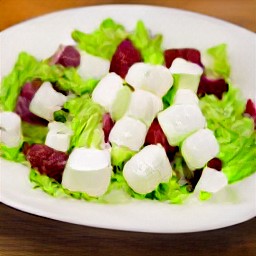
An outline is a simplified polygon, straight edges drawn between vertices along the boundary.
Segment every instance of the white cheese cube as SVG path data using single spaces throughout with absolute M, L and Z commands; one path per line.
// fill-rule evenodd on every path
M 199 101 L 199 100 L 196 94 L 192 91 L 188 89 L 178 89 L 176 93 L 174 99 L 174 103 L 172 103 L 177 105 L 184 104 L 193 104 L 198 105 Z
M 101 79 L 101 80 L 97 85 L 92 94 L 92 100 L 104 107 L 106 111 L 110 113 L 112 109 L 114 103 L 118 94 L 119 90 L 123 88 L 123 80 L 120 76 L 113 72 L 111 72 Z
M 124 117 L 117 121 L 111 131 L 109 137 L 109 141 L 113 144 L 115 144 L 119 146 L 123 146 L 127 147 L 132 150 L 137 151 L 143 146 L 145 139 L 147 131 L 147 128 L 145 124 L 140 121 L 130 117 L 126 116 L 124 116 Z
M 125 79 L 127 83 L 136 89 L 141 89 L 149 91 L 153 93 L 161 98 L 164 96 L 171 87 L 173 83 L 173 79 L 172 76 L 169 71 L 165 66 L 159 65 L 153 65 L 146 63 L 135 63 L 130 67 L 126 76 Z
M 13 112 L 1 112 L 0 115 L 0 141 L 8 147 L 16 147 L 20 145 L 21 141 L 21 120 L 20 116 Z
M 215 193 L 219 191 L 225 187 L 228 183 L 228 181 L 226 175 L 222 172 L 212 168 L 207 167 L 205 168 L 204 168 L 201 176 L 195 188 L 195 192 L 203 191 L 213 193 Z
M 132 157 L 125 165 L 123 170 L 123 174 L 125 179 L 130 187 L 137 193 L 144 194 L 152 192 L 161 182 L 167 182 L 171 178 L 172 172 L 172 168 L 169 161 L 164 148 L 160 145 L 149 145 L 144 147 L 141 151 Z
M 203 68 L 198 65 L 194 63 L 192 63 L 181 58 L 176 58 L 169 69 L 172 75 L 176 76 L 176 80 L 178 88 L 181 89 L 189 89 L 196 93 L 198 89 L 199 81 L 200 83 L 200 78 L 203 72 Z
M 90 78 L 99 79 L 108 74 L 110 66 L 110 61 L 90 54 L 84 51 L 80 51 L 81 61 L 80 60 L 80 65 L 78 68 L 78 72 L 83 79 L 85 79 L 85 80 Z
M 73 133 L 74 132 L 63 123 L 59 122 L 50 122 L 48 125 L 49 131 L 47 134 L 45 142 L 45 146 L 46 145 L 56 150 L 63 151 L 61 152 L 65 152 L 69 149 L 70 141 L 71 137 Z
M 215 157 L 216 157 L 219 152 L 219 144 L 212 131 L 208 129 L 200 129 L 198 131 L 186 138 L 182 144 L 181 151 L 185 161 L 188 166 L 190 170 L 193 170 L 204 167 L 205 164 L 210 160 Z
M 155 117 L 156 117 L 157 113 L 163 109 L 163 106 L 162 99 L 155 95 L 149 92 L 142 90 L 137 89 L 133 92 L 131 96 L 131 99 L 127 112 L 124 114 L 139 120 L 143 122 L 149 127 Z
M 197 130 L 205 127 L 206 123 L 205 117 L 203 115 L 199 107 L 200 106 L 186 104 L 188 105 L 173 105 L 169 107 L 163 111 L 158 114 L 158 119 L 159 123 L 165 134 L 170 145 L 175 146 L 179 145 L 185 138 Z
M 52 85 L 48 82 L 44 82 L 35 94 L 30 104 L 29 109 L 30 111 L 36 115 L 49 121 L 53 121 L 54 120 L 54 116 L 53 115 L 55 111 L 60 110 L 63 105 L 67 100 L 67 97 L 61 93 L 60 93 L 53 89 Z
M 75 148 L 70 155 L 63 173 L 62 184 L 66 188 L 72 191 L 84 192 L 91 196 L 97 197 L 103 195 L 107 190 L 110 183 L 112 169 L 110 159 L 110 154 L 109 150 L 103 150 L 84 148 Z

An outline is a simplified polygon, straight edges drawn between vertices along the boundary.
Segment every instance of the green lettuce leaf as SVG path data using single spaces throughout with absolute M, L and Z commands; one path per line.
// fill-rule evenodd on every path
M 93 100 L 86 94 L 80 97 L 76 97 L 71 99 L 64 104 L 64 108 L 69 111 L 69 116 L 70 122 L 69 124 L 74 133 L 71 139 L 71 148 L 76 147 L 84 147 L 82 146 L 100 148 L 104 140 L 104 136 L 102 128 L 102 124 L 103 108 L 98 104 L 92 101 Z
M 124 27 L 116 22 L 109 18 L 103 21 L 100 25 L 98 29 L 91 33 L 90 34 L 84 33 L 78 30 L 74 30 L 72 33 L 72 37 L 78 44 L 79 48 L 95 56 L 101 57 L 105 59 L 110 60 L 116 50 L 118 45 L 127 37 L 127 33 Z
M 227 47 L 227 45 L 225 44 L 220 44 L 206 50 L 206 53 L 210 59 L 210 65 L 207 64 L 206 69 L 206 73 L 210 75 L 212 75 L 216 77 L 221 77 L 227 80 L 230 76 L 230 72 L 231 70 L 228 58 Z
M 129 39 L 131 40 L 137 49 L 141 52 L 144 62 L 150 63 L 153 64 L 163 64 L 164 62 L 164 56 L 162 47 L 162 43 L 163 39 L 162 35 L 158 34 L 152 37 L 152 36 L 147 29 L 142 21 L 138 21 L 136 27 L 135 31 L 129 35 Z
M 59 84 L 58 85 L 59 89 L 66 91 L 70 91 L 76 93 L 77 95 L 81 95 L 85 93 L 91 93 L 95 87 L 99 80 L 92 79 L 86 80 L 86 81 L 82 79 L 75 68 L 66 68 L 60 65 L 49 65 L 43 61 L 39 61 L 34 57 L 25 52 L 21 52 L 19 55 L 16 63 L 10 74 L 4 77 L 1 84 L 0 93 L 0 100 L 1 104 L 0 109 L 7 111 L 13 111 L 16 105 L 16 102 L 19 95 L 22 87 L 26 82 L 31 81 L 35 79 L 39 79 L 43 81 L 47 81 Z
M 111 164 L 116 167 L 118 167 L 121 171 L 126 161 L 127 162 L 134 154 L 135 156 L 136 152 L 129 149 L 129 148 L 121 146 L 113 145 L 112 144 L 111 153 Z
M 240 96 L 240 92 L 230 84 L 229 87 L 229 91 L 225 93 L 222 100 L 217 99 L 214 95 L 207 95 L 200 100 L 200 105 L 203 113 L 206 118 L 208 127 L 209 129 L 213 130 L 220 146 L 220 152 L 218 156 L 223 161 L 223 171 L 227 176 L 229 183 L 232 183 L 242 179 L 250 175 L 256 171 L 256 164 L 255 160 L 256 150 L 256 137 L 254 127 L 254 120 L 243 115 L 246 103 L 244 99 Z
M 21 151 L 21 149 L 22 145 L 17 147 L 11 147 L 13 148 L 8 147 L 5 145 L 1 143 L 0 144 L 0 157 L 1 157 L 7 160 L 21 163 L 25 163 L 26 161 L 24 154 Z
M 36 125 L 33 125 L 26 122 L 22 122 L 21 128 L 22 128 L 23 141 L 31 144 L 36 143 L 40 144 L 44 144 L 46 136 L 48 132 L 48 127 Z

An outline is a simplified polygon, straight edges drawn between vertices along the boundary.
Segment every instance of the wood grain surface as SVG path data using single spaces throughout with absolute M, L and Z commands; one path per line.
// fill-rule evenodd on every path
M 0 204 L 0 256 L 15 256 L 82 255 L 97 255 L 101 256 L 112 255 L 128 256 L 145 255 L 174 255 L 229 255 L 235 256 L 240 255 L 256 256 L 256 220 L 255 218 L 246 222 L 230 227 L 212 231 L 183 234 L 156 234 L 129 232 L 101 229 L 70 224 L 44 218 L 19 211 L 2 204 Z M 0 0 L 0 31 L 13 25 L 28 19 L 47 13 L 67 8 L 104 4 L 116 4 L 120 3 L 133 4 L 143 4 L 158 5 L 183 9 L 197 12 L 225 20 L 233 23 L 255 32 L 256 30 L 256 4 L 255 0 L 178 0 L 151 0 L 145 1 L 133 0 L 129 1 L 81 0 Z

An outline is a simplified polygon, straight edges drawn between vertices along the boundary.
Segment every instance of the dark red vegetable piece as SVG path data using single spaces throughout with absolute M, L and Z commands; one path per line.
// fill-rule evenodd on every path
M 103 127 L 104 135 L 104 139 L 106 143 L 109 141 L 109 136 L 110 132 L 114 125 L 114 122 L 111 117 L 109 113 L 105 113 L 103 117 Z
M 208 167 L 211 168 L 215 169 L 219 171 L 223 170 L 222 169 L 222 161 L 218 158 L 214 158 L 210 160 L 207 164 Z
M 157 119 L 158 118 L 154 119 L 147 133 L 145 140 L 145 145 L 156 144 L 161 144 L 164 148 L 170 161 L 172 161 L 174 156 L 177 151 L 177 147 L 174 147 L 169 144 L 167 139 Z
M 244 113 L 254 119 L 254 126 L 256 129 L 256 103 L 255 105 L 251 99 L 248 99 L 246 104 L 246 108 Z
M 38 125 L 47 126 L 48 122 L 44 119 L 37 116 L 31 112 L 30 113 L 29 107 L 32 99 L 42 83 L 40 80 L 34 80 L 34 81 L 26 83 L 22 88 L 16 104 L 15 111 L 21 118 L 24 121 L 33 124 Z
M 202 67 L 203 67 L 203 65 L 201 61 L 201 56 L 200 51 L 196 50 L 198 49 L 188 48 L 182 48 L 178 49 L 168 49 L 164 51 L 165 64 L 167 68 L 170 68 L 174 59 L 178 58 L 182 58 L 186 60 L 199 65 Z
M 117 48 L 117 49 L 112 58 L 110 65 L 110 72 L 114 72 L 123 78 L 125 78 L 126 74 L 127 74 L 128 70 L 134 63 L 143 61 L 140 52 L 135 48 L 133 44 L 129 39 L 125 39 L 125 40 L 121 42 Z
M 66 163 L 68 159 L 68 154 L 54 149 L 42 144 L 33 144 L 33 145 L 26 149 L 26 158 L 30 163 L 32 167 L 33 168 L 37 169 L 41 174 L 44 174 L 58 181 L 59 182 L 61 182 L 62 178 L 62 176 Z
M 78 50 L 73 46 L 69 45 L 67 46 L 63 46 L 61 45 L 54 55 L 50 58 L 50 64 L 59 64 L 65 67 L 78 67 L 80 64 L 80 54 Z
M 221 78 L 219 79 L 211 79 L 207 77 L 203 74 L 201 77 L 197 93 L 198 96 L 201 97 L 205 95 L 206 94 L 211 94 L 215 95 L 218 99 L 222 99 L 223 93 L 228 91 L 228 85 L 225 81 L 225 80 Z

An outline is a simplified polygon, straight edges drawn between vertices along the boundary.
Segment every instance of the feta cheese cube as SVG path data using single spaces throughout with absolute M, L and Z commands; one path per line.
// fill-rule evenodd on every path
M 199 101 L 199 100 L 196 94 L 192 91 L 188 89 L 178 89 L 175 95 L 173 104 L 179 105 L 182 104 L 193 104 L 198 105 Z
M 168 141 L 170 145 L 174 146 L 178 146 L 185 138 L 194 132 L 200 129 L 205 127 L 206 123 L 205 117 L 203 115 L 199 107 L 200 106 L 187 104 L 185 105 L 173 105 L 169 107 L 163 111 L 158 114 L 158 120 L 161 127 L 166 136 Z
M 99 79 L 108 74 L 110 66 L 110 61 L 90 54 L 84 51 L 80 51 L 81 60 L 80 61 L 80 65 L 78 69 L 78 72 L 83 79 L 85 79 L 85 80 L 90 78 Z
M 203 69 L 198 65 L 194 63 L 192 63 L 181 58 L 176 58 L 169 69 L 172 75 L 176 77 L 175 81 L 177 82 L 177 85 L 179 89 L 189 89 L 193 91 L 195 93 L 197 92 L 200 80 L 200 78 L 203 72 Z
M 159 145 L 149 145 L 145 147 L 138 153 L 131 158 L 125 165 L 123 170 L 123 174 L 125 179 L 130 187 L 136 192 L 142 194 L 150 193 L 162 182 L 167 182 L 171 178 L 172 172 L 172 168 L 169 161 L 165 151 L 163 147 Z
M 111 131 L 109 137 L 109 141 L 113 144 L 115 144 L 119 146 L 123 146 L 127 147 L 132 150 L 137 151 L 143 146 L 145 139 L 147 131 L 147 128 L 145 124 L 138 120 L 127 116 L 124 116 L 124 117 L 117 121 Z
M 15 147 L 20 146 L 22 133 L 21 132 L 21 120 L 20 116 L 13 112 L 0 112 L 0 141 L 8 147 Z
M 131 96 L 131 100 L 126 113 L 124 114 L 131 117 L 132 117 L 141 121 L 147 125 L 147 127 L 149 127 L 155 117 L 156 117 L 157 113 L 163 109 L 163 104 L 161 98 L 149 92 L 142 90 L 138 89 L 133 92 Z
M 67 101 L 67 97 L 61 93 L 60 93 L 53 89 L 52 85 L 48 82 L 44 82 L 35 94 L 30 104 L 29 109 L 30 111 L 36 115 L 49 121 L 53 121 L 54 120 L 54 116 L 53 115 L 55 111 L 60 110 L 62 105 Z
M 70 141 L 71 137 L 73 133 L 74 132 L 63 123 L 59 122 L 50 122 L 48 125 L 49 131 L 47 134 L 45 142 L 45 146 L 46 145 L 56 150 L 63 151 L 61 152 L 65 152 L 69 149 Z
M 130 67 L 126 76 L 125 79 L 128 84 L 136 89 L 141 89 L 152 92 L 153 93 L 161 98 L 164 96 L 171 87 L 173 83 L 173 79 L 172 76 L 167 68 L 161 65 L 154 65 L 146 63 L 135 63 Z
M 72 191 L 84 192 L 91 196 L 96 197 L 103 195 L 107 190 L 110 183 L 112 169 L 110 159 L 110 150 L 102 150 L 86 148 L 75 148 L 70 155 L 63 173 L 62 186 Z
M 193 170 L 201 168 L 210 160 L 215 157 L 216 157 L 219 152 L 219 144 L 212 131 L 208 129 L 200 129 L 198 131 L 186 138 L 182 144 L 181 148 L 181 152 L 184 158 L 184 159 L 190 170 Z
M 104 107 L 106 111 L 110 113 L 119 91 L 123 88 L 123 80 L 120 76 L 113 72 L 111 72 L 101 79 L 99 83 L 97 85 L 92 94 L 92 100 Z
M 204 168 L 201 176 L 195 188 L 195 192 L 203 191 L 213 193 L 215 193 L 219 191 L 225 187 L 228 183 L 228 181 L 226 176 L 223 172 L 212 168 L 207 167 L 205 168 Z

